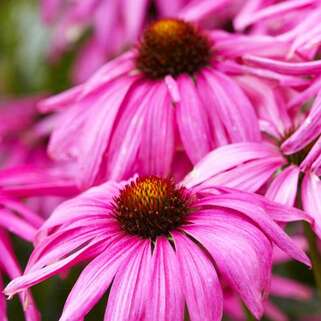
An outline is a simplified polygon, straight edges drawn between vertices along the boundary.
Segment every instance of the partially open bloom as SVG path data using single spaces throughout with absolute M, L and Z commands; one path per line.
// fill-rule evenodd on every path
M 107 290 L 111 287 L 104 320 L 172 320 L 183 321 L 185 304 L 192 321 L 210 321 L 221 320 L 223 307 L 222 280 L 235 290 L 257 318 L 263 315 L 263 300 L 269 292 L 273 245 L 277 246 L 294 258 L 308 265 L 309 260 L 304 253 L 278 225 L 276 221 L 301 219 L 305 214 L 300 211 L 283 206 L 255 195 L 243 193 L 221 187 L 209 186 L 205 188 L 186 187 L 182 184 L 175 184 L 173 180 L 154 176 L 141 176 L 120 183 L 110 182 L 92 188 L 75 198 L 62 203 L 44 224 L 39 233 L 39 241 L 31 256 L 24 275 L 11 282 L 4 291 L 9 296 L 22 291 L 84 260 L 90 261 L 82 272 L 67 299 L 60 321 L 82 320 Z
M 269 198 L 282 204 L 302 206 L 313 218 L 315 231 L 321 237 L 321 205 L 319 196 L 321 192 L 320 172 L 321 156 L 321 124 L 320 120 L 321 102 L 321 94 L 319 94 L 308 113 L 297 113 L 293 119 L 288 115 L 286 109 L 282 109 L 283 103 L 279 104 L 281 118 L 278 119 L 276 124 L 263 121 L 263 126 L 269 137 L 265 142 L 257 143 L 247 143 L 233 144 L 219 148 L 207 155 L 194 169 L 188 179 L 189 184 L 219 184 L 252 192 L 261 191 Z M 207 172 L 202 175 L 199 174 L 199 168 L 207 168 Z M 213 160 L 222 159 L 220 163 Z M 270 98 L 268 91 L 264 93 Z
M 49 146 L 49 152 L 56 159 L 75 159 L 79 167 L 79 175 L 82 185 L 87 186 L 99 183 L 106 179 L 118 179 L 127 178 L 137 172 L 144 175 L 158 175 L 165 176 L 170 173 L 177 151 L 183 154 L 189 164 L 194 164 L 215 147 L 232 142 L 258 141 L 260 137 L 257 119 L 250 101 L 233 78 L 219 70 L 222 61 L 233 59 L 245 50 L 254 51 L 259 47 L 269 47 L 271 43 L 259 42 L 255 39 L 240 38 L 234 43 L 228 41 L 228 35 L 221 36 L 215 33 L 214 39 L 196 26 L 181 20 L 168 19 L 155 22 L 147 29 L 137 47 L 105 65 L 85 83 L 44 101 L 41 106 L 44 111 L 56 110 L 63 116 L 54 129 Z
M 38 216 L 25 206 L 17 199 L 6 193 L 0 192 L 0 274 L 0 320 L 7 321 L 5 297 L 2 293 L 3 286 L 2 275 L 6 275 L 11 279 L 13 279 L 21 274 L 20 268 L 13 249 L 9 236 L 9 232 L 14 234 L 29 242 L 32 242 L 37 230 L 43 221 Z M 30 294 L 27 292 L 19 296 L 23 307 L 26 321 L 35 321 L 39 320 L 39 315 L 32 298 Z

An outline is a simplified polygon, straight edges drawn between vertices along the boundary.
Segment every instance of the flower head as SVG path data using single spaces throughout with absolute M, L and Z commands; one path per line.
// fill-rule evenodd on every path
M 24 276 L 16 279 L 4 290 L 8 296 L 25 289 L 84 260 L 90 260 L 67 299 L 60 321 L 82 319 L 107 290 L 111 286 L 110 294 L 105 316 L 105 320 L 183 320 L 185 301 L 191 321 L 221 320 L 223 305 L 221 277 L 238 293 L 257 318 L 263 314 L 263 301 L 269 290 L 272 259 L 272 248 L 274 243 L 292 257 L 309 265 L 308 258 L 283 231 L 274 220 L 285 215 L 303 215 L 300 211 L 291 209 L 256 196 L 213 186 L 204 189 L 192 186 L 188 187 L 158 176 L 135 177 L 131 181 L 111 182 L 92 188 L 75 198 L 65 202 L 57 208 L 40 230 L 40 240 L 31 256 Z
M 49 151 L 54 158 L 63 159 L 72 159 L 78 163 L 81 186 L 89 186 L 100 183 L 107 179 L 123 179 L 135 174 L 168 176 L 178 155 L 182 155 L 189 167 L 197 162 L 214 147 L 232 142 L 251 141 L 258 141 L 260 137 L 257 118 L 252 105 L 236 81 L 229 74 L 219 71 L 226 60 L 239 56 L 238 50 L 249 44 L 256 44 L 261 48 L 262 44 L 255 39 L 243 38 L 233 46 L 225 44 L 229 39 L 228 35 L 215 35 L 213 40 L 211 34 L 188 22 L 176 19 L 164 19 L 153 23 L 145 32 L 135 48 L 105 65 L 85 83 L 59 95 L 48 99 L 41 103 L 42 109 L 60 111 L 62 121 L 58 122 L 52 134 Z M 253 47 L 249 46 L 249 50 L 253 52 Z M 263 46 L 268 46 L 264 41 Z
M 321 137 L 320 114 L 321 98 L 320 93 L 313 103 L 311 108 L 308 112 L 296 111 L 293 116 L 289 116 L 291 111 L 285 109 L 286 105 L 282 99 L 273 101 L 271 94 L 267 89 L 263 94 L 269 97 L 269 113 L 265 112 L 265 116 L 270 115 L 270 120 L 262 119 L 262 128 L 266 133 L 265 141 L 260 143 L 247 143 L 233 144 L 219 148 L 207 155 L 186 179 L 185 184 L 219 184 L 248 191 L 264 193 L 270 199 L 291 206 L 301 206 L 310 215 L 305 219 L 314 226 L 316 233 L 321 236 L 320 224 L 321 208 L 318 195 L 321 191 L 321 183 L 319 178 L 321 161 Z M 208 171 L 199 174 L 199 168 L 207 167 Z M 222 159 L 223 161 L 212 166 L 214 159 Z M 256 88 L 260 87 L 260 83 L 256 81 Z M 277 108 L 273 105 L 277 103 Z M 230 155 L 234 156 L 232 160 Z

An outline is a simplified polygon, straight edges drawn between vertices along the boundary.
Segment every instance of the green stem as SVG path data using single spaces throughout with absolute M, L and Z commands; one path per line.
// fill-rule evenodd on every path
M 257 320 L 252 314 L 245 304 L 243 304 L 243 307 L 244 313 L 246 317 L 246 321 L 257 321 Z
M 320 253 L 318 249 L 317 238 L 315 234 L 308 223 L 304 223 L 304 232 L 308 242 L 310 258 L 312 263 L 312 269 L 314 276 L 317 288 L 318 288 L 319 295 L 321 298 L 321 257 Z

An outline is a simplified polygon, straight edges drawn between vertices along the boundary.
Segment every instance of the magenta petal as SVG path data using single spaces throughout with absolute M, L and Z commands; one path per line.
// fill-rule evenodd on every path
M 172 247 L 166 238 L 162 237 L 158 237 L 156 242 L 151 264 L 150 285 L 147 291 L 150 293 L 149 302 L 146 308 L 146 314 L 145 318 L 148 320 L 169 321 L 179 321 L 183 320 L 184 312 L 184 303 L 181 283 L 177 259 Z
M 176 108 L 177 121 L 181 139 L 187 154 L 193 164 L 197 162 L 210 151 L 210 142 L 209 140 L 210 134 L 208 122 L 206 115 L 203 110 L 203 107 L 195 85 L 191 77 L 183 75 L 178 80 L 181 99 Z
M 295 280 L 275 275 L 274 275 L 271 280 L 271 293 L 274 295 L 287 298 L 291 298 L 299 300 L 307 300 L 313 296 L 313 290 L 307 286 L 304 285 Z
M 321 61 L 303 62 L 297 62 L 293 63 L 270 59 L 269 58 L 259 57 L 249 55 L 244 57 L 245 60 L 250 62 L 260 67 L 264 67 L 270 70 L 290 75 L 298 75 L 315 74 L 319 74 L 321 70 Z
M 216 106 L 216 109 L 232 142 L 236 143 L 244 141 L 259 141 L 261 136 L 259 131 L 258 120 L 253 107 L 250 101 L 235 81 L 231 78 L 220 72 L 216 71 L 213 69 L 203 70 L 203 74 L 209 85 L 212 91 L 212 95 L 207 99 L 211 99 Z
M 91 186 L 95 181 L 98 174 L 103 156 L 106 150 L 111 136 L 112 130 L 115 120 L 125 96 L 135 80 L 130 78 L 129 80 L 122 79 L 118 82 L 115 82 L 113 86 L 108 88 L 107 94 L 101 96 L 95 104 L 83 129 L 84 135 L 82 136 L 79 157 L 80 161 L 79 168 L 82 173 L 83 184 L 86 186 Z
M 311 215 L 315 222 L 315 230 L 321 238 L 321 201 L 320 197 L 321 193 L 321 182 L 318 176 L 312 173 L 307 173 L 309 174 L 305 174 L 303 179 L 301 197 L 304 210 Z
M 276 245 L 295 259 L 309 266 L 310 266 L 310 261 L 306 254 L 295 244 L 292 240 L 272 219 L 262 207 L 255 204 L 255 199 L 253 199 L 251 203 L 247 200 L 244 200 L 237 195 L 229 194 L 224 195 L 213 195 L 211 200 L 209 200 L 202 205 L 204 205 L 207 203 L 209 205 L 232 209 L 240 212 L 249 218 L 253 220 Z
M 180 233 L 175 232 L 173 234 L 177 256 L 184 294 L 189 314 L 191 321 L 221 321 L 223 312 L 223 298 L 222 289 L 215 269 L 212 262 L 209 259 L 199 247 L 187 237 Z
M 107 175 L 110 179 L 117 180 L 130 175 L 133 174 L 139 148 L 144 131 L 144 122 L 145 114 L 155 98 L 155 91 L 157 87 L 158 83 L 152 84 L 148 82 L 143 84 L 139 82 L 136 87 L 131 90 L 122 107 L 124 109 L 122 113 L 121 118 L 116 127 L 113 134 L 113 138 L 107 151 Z
M 286 154 L 291 154 L 296 152 L 308 145 L 311 142 L 321 133 L 321 92 L 320 92 L 312 107 L 308 116 L 304 120 L 300 127 L 286 140 L 285 140 L 281 146 L 282 151 Z
M 277 157 L 266 157 L 268 158 L 259 159 L 247 162 L 224 172 L 220 173 L 205 181 L 202 185 L 202 187 L 217 185 L 225 186 L 249 192 L 255 192 L 259 190 L 272 176 L 275 171 L 281 167 L 284 162 L 283 158 Z
M 141 241 L 140 247 L 126 260 L 122 264 L 114 279 L 111 291 L 109 296 L 107 308 L 105 314 L 104 321 L 117 321 L 121 320 L 134 321 L 140 320 L 143 316 L 148 297 L 150 294 L 146 292 L 146 288 L 149 286 L 148 281 L 148 277 L 150 272 L 151 252 L 150 240 Z
M 204 157 L 184 179 L 182 183 L 186 186 L 189 187 L 195 186 L 220 173 L 242 164 L 244 162 L 250 161 L 254 159 L 261 159 L 269 157 L 279 157 L 282 159 L 277 148 L 270 144 L 260 143 L 239 143 L 237 144 L 233 144 L 220 147 L 211 152 Z
M 11 232 L 19 236 L 23 239 L 32 242 L 34 238 L 36 231 L 36 229 L 29 224 L 24 220 L 23 220 L 16 216 L 10 211 L 6 209 L 0 209 L 0 227 L 2 227 Z
M 240 295 L 242 299 L 247 305 L 254 315 L 259 319 L 263 314 L 263 298 L 266 292 L 269 288 L 269 279 L 271 271 L 272 257 L 272 245 L 263 233 L 252 225 L 241 219 L 233 219 L 229 224 L 229 213 L 221 220 L 217 221 L 210 219 L 206 222 L 201 220 L 188 227 L 184 227 L 184 230 L 191 235 L 203 245 L 209 252 L 213 258 L 219 271 L 226 279 L 229 283 Z M 214 222 L 213 226 L 210 221 Z
M 83 259 L 87 252 L 96 247 L 99 241 L 100 240 L 96 240 L 90 243 L 81 249 L 77 251 L 65 258 L 47 266 L 39 270 L 36 270 L 19 277 L 9 283 L 4 292 L 6 295 L 11 296 L 19 292 L 23 291 L 32 286 L 48 278 L 65 270 L 78 263 Z
M 276 202 L 290 206 L 294 206 L 296 198 L 298 185 L 298 181 L 300 172 L 299 168 L 297 166 L 291 165 L 276 176 L 273 181 L 270 185 L 266 193 L 266 197 Z
M 144 134 L 141 141 L 139 153 L 140 167 L 142 170 L 142 174 L 151 175 L 168 176 L 171 168 L 175 146 L 174 123 L 174 109 L 166 88 L 163 84 L 159 84 L 158 88 L 156 89 L 155 96 L 157 99 L 151 101 L 146 111 L 144 123 Z
M 90 262 L 82 272 L 67 299 L 62 315 L 59 320 L 62 321 L 77 321 L 85 316 L 107 290 L 121 264 L 130 257 L 137 248 L 139 244 L 136 239 L 124 238 L 115 243 Z

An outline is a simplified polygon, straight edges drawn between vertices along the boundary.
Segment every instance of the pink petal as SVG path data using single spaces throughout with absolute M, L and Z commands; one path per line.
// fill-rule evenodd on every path
M 248 61 L 260 67 L 264 67 L 276 72 L 285 74 L 290 75 L 294 75 L 319 74 L 321 70 L 321 61 L 301 62 L 287 62 L 266 58 L 249 55 L 244 57 L 245 61 Z
M 269 157 L 274 157 L 281 156 L 277 148 L 270 144 L 260 143 L 238 143 L 224 146 L 216 149 L 208 154 L 197 164 L 195 166 L 191 173 L 186 176 L 182 182 L 185 186 L 189 187 L 197 185 L 218 174 L 240 165 L 245 162 L 257 159 L 263 159 Z
M 136 249 L 134 254 L 125 261 L 123 263 L 115 277 L 109 297 L 104 320 L 107 321 L 116 321 L 121 320 L 134 321 L 141 320 L 143 316 L 147 298 L 149 294 L 145 289 L 149 286 L 148 281 L 148 277 L 150 270 L 151 253 L 150 240 L 146 240 L 141 242 L 142 243 L 138 249 Z
M 255 192 L 259 190 L 272 176 L 276 170 L 280 168 L 285 161 L 279 157 L 268 157 L 261 159 L 256 159 L 240 165 L 229 170 L 218 174 L 209 179 L 202 183 L 202 187 L 217 185 L 220 185 L 245 191 L 250 192 Z
M 321 101 L 320 96 L 321 98 L 321 93 L 320 93 L 314 103 L 309 114 L 304 120 L 300 127 L 286 140 L 285 140 L 281 146 L 282 151 L 286 154 L 291 154 L 296 152 L 300 150 L 306 146 L 316 138 L 321 132 Z
M 264 232 L 276 245 L 295 259 L 309 266 L 310 266 L 310 260 L 306 255 L 291 239 L 271 218 L 263 208 L 255 204 L 255 198 L 251 203 L 240 198 L 236 195 L 230 194 L 223 195 L 213 195 L 211 200 L 207 200 L 204 204 L 226 208 L 238 211 L 255 222 Z
M 91 186 L 95 181 L 99 172 L 104 153 L 107 148 L 111 135 L 115 120 L 120 109 L 125 96 L 134 82 L 134 78 L 126 78 L 114 83 L 106 90 L 106 94 L 102 96 L 96 101 L 83 129 L 83 134 L 81 138 L 81 144 L 79 158 L 79 170 L 80 168 L 82 182 L 84 186 Z
M 14 280 L 10 282 L 4 290 L 4 293 L 9 296 L 11 296 L 19 292 L 23 291 L 32 286 L 44 280 L 65 270 L 76 264 L 82 260 L 87 252 L 95 248 L 99 244 L 99 240 L 95 240 L 84 247 L 65 258 L 47 266 L 39 270 L 36 270 L 19 277 Z
M 0 209 L 0 226 L 4 228 L 10 232 L 15 234 L 22 238 L 23 239 L 32 242 L 34 238 L 36 231 L 36 229 L 29 224 L 24 220 L 23 220 L 16 216 L 10 211 L 5 209 Z
M 222 219 L 216 220 L 216 213 L 211 214 L 215 219 L 210 217 L 203 222 L 201 217 L 199 223 L 196 219 L 193 225 L 184 227 L 183 229 L 201 243 L 209 252 L 213 258 L 219 271 L 234 289 L 238 292 L 253 314 L 258 318 L 262 316 L 263 312 L 263 302 L 264 292 L 268 291 L 272 260 L 272 248 L 271 244 L 264 234 L 258 230 L 255 226 L 239 219 L 233 217 L 231 223 L 229 223 L 229 215 L 221 215 Z M 246 258 L 243 256 L 246 252 Z
M 310 299 L 313 295 L 313 292 L 311 288 L 302 284 L 297 281 L 283 277 L 275 275 L 274 275 L 271 280 L 271 294 L 278 296 L 287 298 L 291 298 L 299 300 L 306 300 Z
M 184 312 L 184 303 L 181 283 L 177 259 L 172 247 L 166 238 L 162 237 L 158 237 L 156 242 L 151 264 L 150 285 L 147 290 L 150 294 L 149 302 L 146 308 L 146 314 L 145 318 L 148 320 L 169 321 L 178 321 L 183 320 Z
M 225 126 L 226 130 L 230 137 L 232 142 L 253 141 L 260 141 L 260 135 L 258 121 L 252 105 L 241 89 L 233 79 L 224 75 L 223 73 L 218 72 L 211 68 L 202 72 L 212 90 L 212 95 L 208 99 L 212 98 L 215 103 L 218 114 Z
M 290 206 L 294 206 L 297 194 L 298 182 L 300 171 L 297 166 L 291 165 L 281 172 L 276 177 L 270 185 L 266 193 L 266 197 L 276 202 Z
M 114 132 L 113 137 L 107 152 L 107 165 L 108 163 L 107 176 L 111 179 L 118 180 L 133 174 L 133 170 L 143 135 L 144 128 L 143 126 L 146 113 L 155 98 L 155 93 L 158 83 L 153 84 L 145 81 L 139 84 L 132 90 L 124 103 L 124 109 L 117 127 Z
M 207 117 L 203 110 L 202 104 L 193 81 L 189 76 L 181 76 L 178 80 L 179 89 L 181 98 L 180 103 L 177 104 L 176 111 L 177 121 L 181 139 L 187 154 L 192 162 L 193 163 L 197 162 L 210 151 L 210 144 L 209 139 L 210 135 Z
M 156 100 L 151 102 L 149 107 L 147 108 L 144 121 L 144 135 L 142 135 L 141 145 L 139 151 L 140 167 L 143 175 L 151 175 L 168 176 L 170 171 L 173 159 L 175 145 L 174 124 L 174 109 L 167 91 L 166 87 L 160 84 L 156 90 L 155 94 Z
M 182 278 L 182 285 L 188 310 L 191 321 L 221 321 L 223 312 L 223 300 L 222 289 L 215 269 L 212 262 L 209 259 L 199 247 L 187 237 L 180 233 L 173 233 L 180 274 Z
M 301 196 L 302 200 L 303 208 L 315 221 L 315 231 L 321 238 L 321 197 L 320 199 L 321 191 L 321 183 L 320 179 L 314 173 L 309 173 L 304 175 L 302 186 Z
M 87 266 L 82 272 L 70 293 L 65 304 L 64 309 L 59 321 L 77 321 L 85 317 L 86 315 L 107 290 L 121 264 L 131 256 L 134 252 L 138 250 L 139 243 L 136 238 L 122 238 L 104 251 L 87 265 Z

